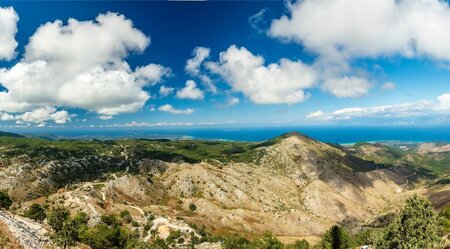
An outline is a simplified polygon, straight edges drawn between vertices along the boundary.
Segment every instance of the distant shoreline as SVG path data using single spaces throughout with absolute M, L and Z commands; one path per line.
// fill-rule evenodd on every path
M 151 128 L 136 128 L 132 127 L 128 128 L 80 129 L 48 129 L 18 130 L 4 129 L 4 131 L 13 132 L 30 137 L 37 137 L 51 139 L 75 139 L 88 140 L 95 139 L 104 140 L 127 139 L 148 139 L 195 140 L 226 141 L 259 142 L 293 131 L 299 132 L 318 140 L 330 143 L 334 143 L 344 145 L 351 145 L 358 142 L 383 143 L 403 143 L 450 142 L 450 127 L 446 126 L 426 127 L 375 127 L 371 126 L 367 127 L 349 126 L 344 127 L 318 126 L 279 126 L 275 127 L 173 127 Z

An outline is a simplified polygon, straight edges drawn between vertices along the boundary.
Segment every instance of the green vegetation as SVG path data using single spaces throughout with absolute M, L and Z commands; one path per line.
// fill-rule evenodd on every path
M 12 204 L 12 201 L 8 194 L 2 191 L 0 191 L 0 209 L 9 209 Z
M 42 222 L 46 217 L 46 212 L 44 208 L 40 205 L 36 203 L 33 203 L 26 211 L 24 214 L 24 216 L 34 220 L 38 222 Z
M 101 216 L 101 223 L 91 227 L 87 226 L 87 214 L 79 213 L 70 218 L 68 210 L 62 207 L 55 207 L 47 213 L 48 221 L 54 232 L 51 237 L 54 242 L 64 248 L 80 243 L 88 245 L 93 249 L 104 249 L 108 248 L 119 249 L 156 249 L 177 248 L 178 244 L 188 243 L 187 249 L 204 242 L 220 242 L 224 249 L 344 249 L 348 249 L 363 245 L 370 245 L 377 249 L 394 249 L 403 248 L 407 249 L 422 248 L 441 248 L 441 238 L 443 234 L 442 223 L 447 230 L 450 214 L 450 208 L 444 209 L 439 216 L 427 199 L 415 196 L 406 201 L 405 205 L 396 218 L 384 229 L 369 229 L 353 236 L 341 227 L 336 225 L 331 227 L 325 234 L 321 242 L 312 248 L 304 239 L 288 245 L 282 243 L 268 232 L 260 239 L 250 240 L 236 235 L 222 236 L 214 236 L 209 234 L 202 229 L 198 229 L 199 237 L 192 234 L 188 237 L 180 231 L 172 231 L 165 241 L 153 236 L 152 242 L 143 242 L 138 239 L 139 235 L 136 229 L 132 231 L 128 230 L 129 225 L 120 222 L 115 216 L 109 215 Z M 119 216 L 123 219 L 131 214 L 124 209 Z M 151 228 L 148 226 L 146 231 Z
M 343 249 L 354 248 L 355 246 L 353 243 L 351 236 L 343 229 L 336 225 L 330 228 L 325 234 L 323 239 L 318 247 L 320 249 Z
M 189 209 L 192 211 L 195 211 L 197 208 L 195 204 L 194 203 L 190 203 L 189 205 Z
M 117 224 L 112 225 L 108 226 L 107 224 L 98 224 L 97 226 L 82 229 L 79 234 L 80 242 L 89 245 L 93 249 L 114 249 L 125 248 L 129 238 L 129 234 L 127 230 L 121 227 Z
M 446 207 L 441 211 L 440 215 L 442 218 L 443 226 L 443 230 L 444 228 L 445 233 L 450 233 L 450 205 Z
M 62 160 L 71 157 L 101 156 L 116 157 L 121 157 L 120 152 L 127 148 L 127 152 L 131 154 L 135 159 L 149 158 L 172 162 L 182 160 L 186 162 L 199 162 L 203 160 L 235 161 L 240 162 L 249 162 L 254 160 L 255 154 L 254 147 L 255 143 L 237 142 L 204 141 L 196 140 L 146 140 L 142 139 L 138 140 L 118 140 L 114 141 L 84 140 L 59 140 L 51 141 L 42 139 L 32 138 L 0 137 L 0 147 L 4 147 L 3 154 L 7 157 L 12 157 L 26 154 L 36 161 L 43 158 L 54 160 Z
M 426 248 L 430 249 L 435 248 L 441 248 L 441 237 L 439 233 L 441 230 L 441 223 L 437 213 L 428 200 L 422 197 L 414 196 L 406 201 L 406 204 L 403 208 L 400 213 L 386 229 L 382 238 L 376 244 L 378 249 L 388 249 L 403 248 L 407 249 L 411 248 Z
M 450 169 L 448 166 L 450 163 L 450 153 L 446 152 L 438 153 L 434 155 L 433 154 L 427 155 L 417 154 L 415 150 L 404 151 L 396 147 L 379 144 L 364 143 L 360 141 L 351 147 L 356 151 L 355 156 L 371 161 L 383 166 L 391 166 L 398 165 L 405 166 L 417 172 L 421 177 L 440 177 L 447 174 L 450 174 Z

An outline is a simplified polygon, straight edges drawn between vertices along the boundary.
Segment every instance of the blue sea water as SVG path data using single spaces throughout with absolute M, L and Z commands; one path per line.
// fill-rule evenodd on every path
M 287 126 L 265 127 L 238 127 L 229 126 L 225 127 L 183 127 L 149 128 L 136 127 L 124 128 L 107 128 L 73 129 L 61 128 L 43 129 L 11 130 L 13 132 L 51 137 L 60 139 L 64 138 L 69 139 L 111 139 L 144 138 L 153 139 L 157 138 L 182 139 L 221 140 L 246 141 L 263 141 L 286 133 L 295 131 L 325 142 L 345 144 L 363 141 L 370 142 L 385 142 L 389 141 L 408 142 L 424 142 L 433 141 L 450 142 L 450 126 L 424 126 L 420 127 L 402 126 Z

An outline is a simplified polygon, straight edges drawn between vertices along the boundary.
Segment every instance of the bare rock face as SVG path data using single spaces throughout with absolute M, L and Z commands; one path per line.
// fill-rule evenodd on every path
M 271 146 L 260 148 L 263 153 L 260 163 L 248 164 L 231 163 L 220 167 L 205 163 L 195 164 L 171 164 L 160 179 L 169 196 L 182 200 L 185 204 L 184 208 L 188 210 L 188 203 L 194 203 L 197 208 L 193 220 L 198 220 L 218 230 L 242 231 L 252 234 L 260 234 L 267 230 L 287 236 L 302 236 L 322 233 L 332 224 L 345 222 L 366 221 L 381 211 L 394 199 L 400 198 L 396 192 L 399 186 L 392 178 L 392 171 L 388 175 L 385 170 L 374 169 L 366 172 L 359 172 L 353 169 L 354 165 L 348 162 L 345 152 L 330 145 L 318 142 L 303 136 L 291 135 Z
M 381 157 L 390 152 L 380 145 L 363 145 L 353 151 L 317 141 L 302 135 L 293 133 L 253 146 L 255 156 L 253 162 L 239 163 L 231 161 L 198 160 L 193 163 L 186 163 L 175 160 L 162 161 L 142 156 L 133 156 L 132 148 L 125 147 L 122 158 L 87 156 L 83 158 L 73 158 L 56 162 L 48 161 L 31 163 L 27 158 L 13 159 L 4 162 L 0 170 L 0 188 L 7 188 L 19 199 L 28 199 L 30 194 L 51 192 L 64 183 L 65 175 L 79 181 L 48 198 L 54 200 L 63 199 L 75 209 L 85 211 L 97 217 L 101 214 L 116 213 L 128 209 L 136 220 L 145 225 L 147 213 L 151 213 L 159 218 L 157 230 L 162 234 L 168 234 L 177 222 L 182 220 L 188 224 L 195 224 L 199 227 L 205 226 L 209 231 L 220 233 L 238 233 L 242 235 L 260 235 L 269 229 L 274 235 L 295 238 L 306 238 L 321 235 L 333 224 L 357 224 L 368 223 L 375 217 L 385 211 L 395 209 L 413 191 L 403 190 L 412 172 L 399 170 L 400 167 L 380 168 L 378 164 L 355 156 L 359 153 Z M 75 177 L 81 172 L 87 172 L 82 181 Z M 201 248 L 221 248 L 211 244 Z M 447 193 L 449 189 L 443 189 L 438 197 Z M 136 155 L 145 155 L 144 151 L 137 151 Z
M 214 243 L 206 242 L 195 246 L 195 249 L 222 249 L 222 247 L 220 243 Z
M 437 153 L 450 152 L 450 144 L 445 144 L 427 143 L 423 143 L 418 147 L 417 152 L 422 155 L 430 153 Z
M 125 175 L 121 177 L 111 181 L 106 184 L 104 191 L 107 197 L 119 202 L 128 201 L 126 202 L 138 203 L 141 205 L 150 205 L 155 203 L 162 198 L 163 192 L 151 183 L 145 178 L 129 175 Z

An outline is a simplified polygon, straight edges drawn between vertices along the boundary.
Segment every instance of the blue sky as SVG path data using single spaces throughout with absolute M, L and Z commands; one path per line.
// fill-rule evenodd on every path
M 444 2 L 415 0 L 356 1 L 352 9 L 347 8 L 349 0 L 318 1 L 306 0 L 301 2 L 285 3 L 280 1 L 214 2 L 47 2 L 2 2 L 0 14 L 0 42 L 0 81 L 3 91 L 0 95 L 0 125 L 21 127 L 46 126 L 80 127 L 93 125 L 116 126 L 260 124 L 406 125 L 450 123 L 450 9 Z M 186 67 L 189 59 L 194 63 L 190 69 Z M 162 86 L 169 90 L 164 95 L 160 91 Z M 205 54 L 202 59 L 199 50 Z

